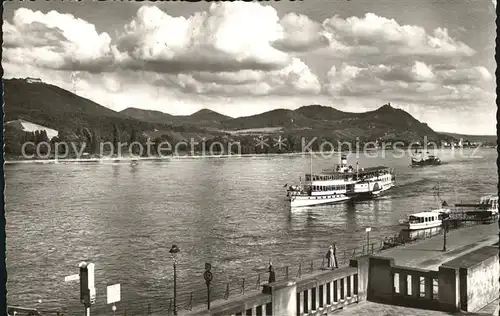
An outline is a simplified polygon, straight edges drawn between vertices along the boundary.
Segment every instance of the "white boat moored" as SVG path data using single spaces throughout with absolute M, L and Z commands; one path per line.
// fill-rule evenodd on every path
M 416 230 L 425 229 L 442 226 L 442 219 L 449 214 L 450 210 L 445 208 L 433 210 L 430 211 L 411 214 L 406 221 L 400 221 L 400 223 L 405 229 L 410 230 Z

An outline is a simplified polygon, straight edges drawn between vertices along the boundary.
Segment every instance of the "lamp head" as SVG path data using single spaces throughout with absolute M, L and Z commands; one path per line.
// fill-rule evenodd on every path
M 174 244 L 169 251 L 169 252 L 172 256 L 174 259 L 180 251 L 180 250 L 177 245 Z

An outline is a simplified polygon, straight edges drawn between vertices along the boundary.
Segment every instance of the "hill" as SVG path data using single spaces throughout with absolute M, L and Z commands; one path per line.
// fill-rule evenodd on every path
M 438 141 L 448 137 L 434 131 L 426 124 L 420 122 L 403 110 L 394 108 L 388 104 L 376 110 L 362 113 L 343 112 L 331 107 L 316 105 L 303 106 L 295 110 L 278 109 L 256 115 L 224 121 L 223 124 L 226 130 L 274 128 L 280 127 L 288 133 L 297 134 L 303 134 L 329 138 L 338 141 L 354 141 L 358 139 L 363 141 L 374 140 L 396 140 L 411 141 L 421 139 L 426 135 L 428 139 Z
M 142 110 L 129 108 L 121 112 L 135 118 L 152 123 L 165 122 L 176 125 L 183 125 L 187 124 L 211 130 L 218 130 L 232 135 L 255 134 L 259 134 L 266 130 L 269 134 L 280 133 L 298 137 L 302 136 L 309 137 L 320 137 L 329 139 L 333 141 L 367 141 L 371 140 L 392 141 L 399 140 L 409 142 L 416 140 L 423 140 L 424 136 L 431 140 L 438 141 L 453 138 L 450 136 L 435 132 L 426 124 L 419 121 L 403 110 L 392 107 L 389 103 L 373 111 L 358 113 L 340 111 L 332 107 L 319 105 L 303 106 L 295 110 L 277 109 L 251 116 L 232 118 L 207 109 L 202 110 L 188 116 L 176 116 L 156 111 Z
M 118 112 L 129 117 L 143 121 L 153 123 L 157 123 L 168 124 L 178 126 L 184 126 L 188 125 L 192 126 L 213 128 L 216 127 L 220 127 L 220 122 L 231 119 L 231 117 L 224 115 L 208 109 L 203 109 L 190 115 L 181 115 L 177 116 L 158 111 L 140 109 L 131 107 Z
M 429 141 L 452 140 L 457 137 L 448 133 L 437 133 L 426 124 L 419 121 L 406 112 L 387 104 L 373 111 L 358 113 L 341 111 L 329 106 L 316 105 L 303 106 L 295 110 L 277 109 L 252 116 L 233 118 L 208 109 L 204 109 L 190 115 L 177 116 L 161 112 L 134 108 L 128 108 L 120 112 L 116 112 L 58 87 L 40 82 L 34 83 L 24 79 L 4 80 L 5 98 L 5 121 L 25 121 L 35 126 L 40 125 L 58 131 L 58 140 L 130 141 L 134 140 L 144 142 L 149 138 L 158 142 L 166 140 L 170 142 L 205 139 L 212 143 L 216 141 L 224 143 L 239 141 L 244 148 L 243 153 L 260 153 L 255 147 L 255 135 L 265 134 L 272 137 L 282 135 L 291 142 L 285 151 L 300 151 L 303 136 L 308 139 L 315 137 L 332 142 L 403 141 L 407 143 L 414 141 L 422 141 L 425 135 Z M 42 140 L 50 134 L 31 132 L 27 135 L 23 124 L 10 124 L 5 136 L 9 143 L 5 152 L 20 147 L 21 140 L 31 139 Z M 264 152 L 279 150 L 270 146 Z
M 210 110 L 202 110 L 189 116 L 177 116 L 145 110 L 141 110 L 132 116 L 150 122 L 166 121 L 176 124 L 190 124 L 210 130 L 227 133 L 231 138 L 250 144 L 255 136 L 263 134 L 271 136 L 283 135 L 288 139 L 293 139 L 297 142 L 296 146 L 300 146 L 300 140 L 303 136 L 310 140 L 314 137 L 333 142 L 355 142 L 380 141 L 389 143 L 395 141 L 402 141 L 406 143 L 421 141 L 426 137 L 428 141 L 453 141 L 455 137 L 436 132 L 426 124 L 419 121 L 403 110 L 395 108 L 388 104 L 382 106 L 376 110 L 358 113 L 341 111 L 329 106 L 315 105 L 303 106 L 295 110 L 283 109 L 277 109 L 251 116 L 231 118 Z M 121 113 L 131 113 L 129 108 Z
M 112 134 L 114 124 L 121 130 L 141 130 L 170 129 L 167 124 L 153 124 L 135 119 L 119 113 L 56 86 L 43 83 L 30 83 L 23 79 L 8 79 L 3 81 L 4 85 L 5 115 L 5 121 L 22 120 L 45 126 L 64 133 L 74 133 L 79 129 L 86 128 L 98 131 L 100 135 L 106 138 Z
M 167 124 L 171 124 L 175 121 L 176 117 L 175 116 L 158 111 L 150 110 L 144 110 L 132 107 L 118 112 L 128 117 L 136 119 L 142 121 L 153 123 Z
M 192 120 L 200 122 L 220 122 L 232 119 L 230 116 L 227 116 L 211 110 L 209 109 L 203 109 L 188 116 L 186 116 Z
M 229 130 L 248 129 L 266 128 L 273 127 L 282 127 L 287 129 L 302 128 L 304 127 L 311 128 L 314 121 L 292 110 L 282 109 L 277 109 L 271 111 L 252 116 L 235 118 L 235 119 L 224 121 L 223 124 L 224 128 Z
M 309 118 L 320 121 L 332 121 L 339 120 L 351 117 L 352 113 L 344 112 L 338 110 L 332 107 L 319 105 L 311 105 L 307 106 L 303 106 L 294 111 L 299 113 Z
M 147 120 L 140 120 L 112 110 L 56 86 L 40 82 L 34 82 L 24 79 L 4 79 L 5 123 L 12 122 L 5 131 L 6 147 L 5 151 L 7 154 L 11 152 L 19 153 L 22 141 L 44 140 L 32 132 L 27 132 L 23 125 L 14 122 L 24 122 L 35 126 L 40 125 L 59 132 L 56 140 L 93 143 L 112 141 L 131 142 L 132 138 L 139 140 L 159 138 L 172 142 L 205 133 L 205 131 L 194 126 L 178 126 L 172 125 L 167 122 L 150 122 L 151 118 L 158 117 L 158 113 L 143 112 L 150 115 Z

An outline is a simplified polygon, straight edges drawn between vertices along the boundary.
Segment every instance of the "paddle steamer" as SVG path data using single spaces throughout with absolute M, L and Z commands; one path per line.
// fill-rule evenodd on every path
M 394 186 L 394 179 L 393 172 L 386 167 L 376 167 L 359 170 L 359 163 L 356 164 L 356 169 L 347 165 L 347 159 L 346 155 L 342 155 L 340 164 L 336 165 L 332 169 L 323 170 L 321 173 L 313 174 L 311 165 L 311 172 L 305 175 L 305 183 L 297 185 L 287 186 L 287 195 L 286 199 L 290 202 L 291 207 L 299 207 L 338 203 L 347 201 L 352 199 L 371 198 L 378 196 L 382 192 Z
M 393 171 L 387 167 L 383 166 L 379 166 L 377 167 L 373 167 L 361 169 L 360 173 L 357 169 L 355 177 L 356 182 L 352 184 L 347 185 L 347 191 L 346 195 L 350 197 L 354 200 L 362 200 L 375 198 L 381 195 L 383 192 L 388 190 L 394 186 L 395 177 Z

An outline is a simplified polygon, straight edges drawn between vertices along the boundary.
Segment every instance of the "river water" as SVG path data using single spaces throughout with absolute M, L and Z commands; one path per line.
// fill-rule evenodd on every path
M 215 282 L 255 274 L 258 269 L 265 268 L 270 259 L 275 265 L 296 264 L 304 258 L 317 258 L 324 254 L 331 243 L 336 241 L 339 251 L 365 243 L 365 227 L 372 227 L 371 236 L 374 240 L 399 233 L 398 221 L 408 214 L 433 208 L 437 204 L 433 189 L 439 182 L 441 197 L 451 204 L 458 200 L 474 201 L 486 194 L 496 194 L 497 174 L 495 149 L 458 151 L 444 150 L 438 152 L 444 165 L 422 168 L 409 168 L 409 156 L 397 158 L 391 152 L 379 153 L 377 157 L 356 157 L 354 153 L 348 156 L 348 163 L 354 165 L 358 160 L 361 167 L 385 165 L 395 169 L 397 186 L 378 199 L 353 205 L 343 204 L 290 211 L 285 200 L 285 184 L 296 183 L 312 166 L 308 156 L 240 157 L 221 159 L 186 159 L 163 162 L 141 162 L 136 168 L 126 164 L 23 164 L 6 166 L 6 217 L 8 286 L 8 304 L 43 308 L 67 308 L 70 315 L 81 314 L 78 281 L 64 282 L 64 277 L 78 272 L 78 263 L 86 259 L 96 264 L 97 305 L 106 305 L 106 285 L 121 283 L 123 305 L 137 305 L 142 311 L 149 302 L 152 309 L 165 307 L 173 292 L 172 261 L 167 250 L 175 243 L 181 250 L 178 267 L 178 293 L 182 301 L 191 290 L 203 290 L 205 285 L 202 276 L 205 262 L 212 262 Z M 314 157 L 312 165 L 317 172 L 338 162 L 339 156 L 330 158 Z

